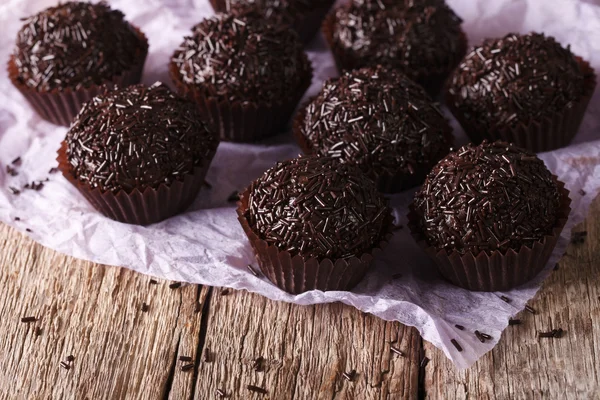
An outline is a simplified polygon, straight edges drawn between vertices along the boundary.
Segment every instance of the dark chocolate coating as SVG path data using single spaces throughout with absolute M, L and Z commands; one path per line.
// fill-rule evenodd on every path
M 288 251 L 294 256 L 299 254 L 306 259 L 314 257 L 320 260 L 328 258 L 333 260 L 355 256 L 359 257 L 364 253 L 369 252 L 381 242 L 389 231 L 390 217 L 390 210 L 385 199 L 377 190 L 373 182 L 355 167 L 348 165 L 340 165 L 331 159 L 323 157 L 302 157 L 280 163 L 269 170 L 250 186 L 249 205 L 246 217 L 251 227 L 260 238 L 284 251 Z
M 419 227 L 430 245 L 450 251 L 455 250 L 462 253 L 498 250 L 503 251 L 510 249 L 518 250 L 524 245 L 531 247 L 533 243 L 552 233 L 555 226 L 560 205 L 560 197 L 556 182 L 543 162 L 533 154 L 505 142 L 484 142 L 480 145 L 469 144 L 450 154 L 436 165 L 415 197 L 413 206 L 419 217 Z
M 202 121 L 194 104 L 174 94 L 164 85 L 157 83 L 150 87 L 140 85 L 109 91 L 85 104 L 66 135 L 68 161 L 71 165 L 71 173 L 82 183 L 92 188 L 116 192 L 120 190 L 130 191 L 135 188 L 142 190 L 148 187 L 156 188 L 163 183 L 168 185 L 174 180 L 183 179 L 184 175 L 190 173 L 213 153 L 218 145 L 218 140 L 213 129 Z
M 49 8 L 31 17 L 27 18 L 17 37 L 14 61 L 19 71 L 19 79 L 23 84 L 40 91 L 48 91 L 54 89 L 87 87 L 93 84 L 101 84 L 144 60 L 148 49 L 147 41 L 125 20 L 122 11 L 112 10 L 104 1 L 97 4 L 78 2 L 69 2 L 58 6 Z
M 445 4 L 444 0 L 355 0 L 348 5 L 339 7 L 335 12 L 335 20 L 333 30 L 334 53 L 338 49 L 345 54 L 345 59 L 350 61 L 350 65 L 341 65 L 345 69 L 356 68 L 380 64 L 400 70 L 412 79 L 422 84 L 421 80 L 433 73 L 444 71 L 448 74 L 464 55 L 464 46 L 461 28 L 461 19 Z
M 381 177 L 402 174 L 409 176 L 422 171 L 422 177 L 443 157 L 449 152 L 453 140 L 451 127 L 436 105 L 422 88 L 401 73 L 378 66 L 344 73 L 340 78 L 327 80 L 319 94 L 308 103 L 301 112 L 303 116 L 299 132 L 310 144 L 313 153 L 332 157 L 342 162 L 357 165 L 363 172 L 376 181 Z
M 214 97 L 227 101 L 236 101 L 269 104 L 296 96 L 310 73 L 310 64 L 297 35 L 289 28 L 270 25 L 254 13 L 237 16 L 222 14 L 204 20 L 192 29 L 193 35 L 186 38 L 174 54 L 172 61 L 177 67 L 184 84 L 194 85 L 208 97 Z
M 481 131 L 529 123 L 543 117 L 551 117 L 578 102 L 584 93 L 584 75 L 576 59 L 568 48 L 564 48 L 551 37 L 546 37 L 542 34 L 532 33 L 527 35 L 509 34 L 500 39 L 486 39 L 483 44 L 472 49 L 449 79 L 448 100 L 455 113 L 460 113 L 462 118 L 476 129 Z

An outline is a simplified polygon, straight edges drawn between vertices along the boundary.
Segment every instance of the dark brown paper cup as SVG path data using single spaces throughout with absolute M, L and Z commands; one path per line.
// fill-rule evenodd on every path
M 193 85 L 188 85 L 183 82 L 178 68 L 172 61 L 169 66 L 171 78 L 175 85 L 179 94 L 195 102 L 198 106 L 202 116 L 212 121 L 217 130 L 221 140 L 235 142 L 253 142 L 276 134 L 285 127 L 299 102 L 310 85 L 312 80 L 312 67 L 307 59 L 309 67 L 298 88 L 291 97 L 281 99 L 281 103 L 271 104 L 259 104 L 248 102 L 222 100 L 212 97 L 207 97 L 203 92 Z
M 146 44 L 146 50 L 140 53 L 138 57 L 139 61 L 128 70 L 98 85 L 94 84 L 88 87 L 83 87 L 75 90 L 68 87 L 61 89 L 63 90 L 54 89 L 50 91 L 41 92 L 27 86 L 20 82 L 18 76 L 18 69 L 14 60 L 14 55 L 11 55 L 8 64 L 8 74 L 13 84 L 27 100 L 38 115 L 44 119 L 57 125 L 69 126 L 80 110 L 83 104 L 89 101 L 96 96 L 104 92 L 103 85 L 116 85 L 120 87 L 125 87 L 140 82 L 147 54 L 147 38 L 140 30 L 134 27 L 139 36 Z
M 577 57 L 579 63 L 584 74 L 585 91 L 580 100 L 570 108 L 566 108 L 552 116 L 530 121 L 526 124 L 519 124 L 502 128 L 482 129 L 465 118 L 460 109 L 454 107 L 456 98 L 446 91 L 446 103 L 449 109 L 459 122 L 473 143 L 479 144 L 484 140 L 495 141 L 500 140 L 512 143 L 535 153 L 549 151 L 568 146 L 578 131 L 596 86 L 596 77 L 594 71 L 587 62 Z
M 417 186 L 423 183 L 427 175 L 431 169 L 439 160 L 435 160 L 431 165 L 424 165 L 416 169 L 413 174 L 408 174 L 402 171 L 400 171 L 395 174 L 386 174 L 376 177 L 371 177 L 375 182 L 380 192 L 391 194 L 401 192 Z M 302 132 L 303 121 L 305 117 L 306 107 L 314 98 L 314 97 L 301 107 L 294 118 L 292 126 L 292 130 L 294 138 L 305 155 L 312 155 L 316 153 L 314 147 L 308 138 L 306 138 Z M 454 137 L 450 129 L 446 134 L 447 139 L 451 146 L 454 141 Z
M 502 252 L 497 250 L 489 253 L 485 251 L 475 254 L 468 252 L 464 254 L 454 251 L 439 250 L 428 244 L 418 224 L 418 216 L 411 203 L 408 217 L 411 234 L 417 242 L 434 261 L 441 275 L 454 284 L 465 289 L 473 291 L 502 291 L 511 289 L 523 284 L 535 277 L 545 266 L 548 261 L 570 214 L 570 203 L 569 192 L 560 181 L 556 180 L 561 198 L 561 203 L 558 213 L 556 225 L 551 234 L 547 235 L 531 247 L 523 245 L 518 251 L 512 249 Z
M 436 67 L 429 65 L 424 65 L 419 68 L 412 68 L 411 75 L 414 81 L 423 87 L 432 98 L 436 98 L 443 88 L 447 78 L 460 62 L 466 53 L 468 45 L 467 35 L 461 30 L 457 51 L 451 58 L 450 62 L 442 67 Z M 332 52 L 339 73 L 368 66 L 368 61 L 363 58 L 358 58 L 349 54 L 342 48 L 336 45 L 334 39 L 336 15 L 334 8 L 325 18 L 322 25 L 322 30 L 324 37 Z
M 211 155 L 204 160 L 202 164 L 194 169 L 193 173 L 185 174 L 182 180 L 175 180 L 170 185 L 162 184 L 156 189 L 150 187 L 140 190 L 136 188 L 129 192 L 122 190 L 115 193 L 111 191 L 103 191 L 97 188 L 91 188 L 78 180 L 73 176 L 66 154 L 66 143 L 63 142 L 58 152 L 58 167 L 66 179 L 101 213 L 107 217 L 120 222 L 139 225 L 148 225 L 162 221 L 186 210 L 196 198 L 202 186 L 211 161 L 216 152 L 216 148 Z
M 346 291 L 351 289 L 359 283 L 372 266 L 374 258 L 378 256 L 391 238 L 392 218 L 390 213 L 388 224 L 388 232 L 383 240 L 370 252 L 357 257 L 333 260 L 327 259 L 319 261 L 315 258 L 304 259 L 301 255 L 292 256 L 289 252 L 279 250 L 275 245 L 270 245 L 255 234 L 245 216 L 248 206 L 249 188 L 240 197 L 237 210 L 238 219 L 248 238 L 256 256 L 262 272 L 269 280 L 281 289 L 289 293 L 297 294 L 312 290 L 331 291 Z
M 291 27 L 298 35 L 303 44 L 308 44 L 319 29 L 324 18 L 326 16 L 334 2 L 334 0 L 329 0 L 327 3 L 317 7 L 313 7 L 310 12 L 296 17 Z M 209 0 L 215 12 L 231 12 L 228 9 L 229 0 Z

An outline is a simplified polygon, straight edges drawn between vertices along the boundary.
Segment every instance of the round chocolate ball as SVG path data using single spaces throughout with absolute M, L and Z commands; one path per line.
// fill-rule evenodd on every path
M 102 191 L 118 192 L 122 190 L 129 192 L 137 188 L 141 192 L 147 188 L 156 188 L 162 184 L 168 185 L 177 180 L 181 181 L 199 165 L 208 165 L 218 145 L 218 140 L 212 127 L 203 122 L 194 104 L 174 94 L 163 84 L 158 83 L 150 87 L 138 85 L 106 92 L 86 104 L 75 119 L 66 136 L 66 154 L 69 165 L 69 173 L 81 184 L 90 189 L 98 188 Z
M 399 72 L 378 66 L 344 73 L 340 78 L 328 80 L 318 95 L 312 99 L 300 112 L 294 124 L 294 129 L 299 142 L 306 152 L 331 157 L 343 163 L 356 165 L 366 174 L 378 183 L 381 191 L 398 191 L 420 184 L 433 166 L 448 153 L 453 142 L 452 129 L 436 105 L 422 88 Z
M 215 98 L 220 101 L 265 104 L 279 103 L 286 99 L 301 96 L 310 80 L 312 72 L 310 63 L 296 34 L 288 28 L 272 25 L 255 13 L 247 13 L 239 15 L 220 14 L 204 20 L 192 29 L 192 35 L 186 37 L 171 59 L 175 69 L 174 80 L 181 85 L 190 86 L 207 98 Z
M 125 20 L 122 12 L 111 9 L 109 5 L 103 2 L 95 4 L 84 2 L 68 2 L 47 9 L 26 19 L 17 37 L 13 61 L 18 70 L 17 78 L 21 84 L 39 91 L 61 90 L 65 88 L 77 89 L 95 84 L 101 84 L 143 62 L 149 47 L 144 36 Z
M 332 260 L 349 258 L 354 256 L 358 258 L 376 248 L 390 231 L 391 215 L 385 199 L 377 190 L 373 182 L 354 166 L 348 165 L 340 165 L 331 158 L 321 157 L 301 157 L 283 162 L 272 168 L 249 187 L 248 208 L 245 216 L 251 228 L 261 239 L 283 251 L 288 251 L 292 256 L 301 255 L 305 260 L 312 257 L 320 260 L 327 258 Z
M 458 63 L 466 51 L 466 39 L 461 29 L 461 19 L 446 5 L 444 0 L 354 0 L 348 4 L 338 7 L 324 25 L 325 35 L 329 42 L 340 70 L 348 70 L 366 66 L 383 65 L 399 70 L 423 86 L 433 95 L 439 91 L 445 79 Z
M 551 37 L 536 33 L 531 33 L 526 35 L 509 34 L 499 39 L 487 39 L 479 46 L 473 48 L 450 77 L 447 96 L 448 105 L 472 138 L 481 137 L 481 132 L 528 124 L 546 117 L 550 118 L 556 114 L 570 108 L 581 99 L 585 91 L 585 76 L 578 61 L 568 48 L 563 47 Z
M 523 246 L 531 247 L 534 243 L 543 239 L 545 235 L 550 235 L 556 226 L 561 200 L 556 181 L 543 162 L 533 154 L 507 143 L 485 141 L 479 145 L 469 144 L 450 154 L 435 166 L 414 198 L 413 210 L 418 216 L 418 228 L 431 246 L 451 252 L 472 253 L 476 255 L 482 251 L 504 251 L 511 249 L 517 251 Z

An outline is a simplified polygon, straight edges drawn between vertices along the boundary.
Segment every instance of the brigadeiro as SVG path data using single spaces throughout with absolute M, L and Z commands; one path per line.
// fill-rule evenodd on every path
M 340 6 L 328 15 L 323 24 L 323 33 L 332 51 L 339 70 L 349 70 L 367 66 L 382 65 L 402 71 L 410 78 L 424 87 L 430 95 L 434 96 L 438 94 L 451 71 L 456 67 L 466 51 L 467 39 L 461 28 L 461 19 L 445 4 L 444 0 L 355 0 Z
M 587 62 L 576 56 L 567 48 L 563 47 L 551 37 L 536 33 L 524 35 L 509 34 L 500 39 L 486 39 L 483 44 L 472 49 L 449 79 L 446 97 L 448 106 L 473 142 L 479 143 L 484 139 L 509 141 L 534 152 L 548 151 L 568 145 L 578 130 L 596 84 L 594 71 Z
M 218 139 L 213 128 L 204 122 L 193 103 L 176 95 L 160 82 L 151 86 L 137 85 L 105 92 L 85 104 L 69 129 L 58 155 L 59 168 L 63 174 L 96 209 L 109 218 L 126 223 L 145 225 L 161 221 L 185 210 L 195 199 L 204 181 L 205 176 L 218 145 Z
M 101 84 L 115 84 L 122 86 L 139 83 L 148 50 L 147 39 L 141 31 L 126 21 L 122 12 L 112 9 L 104 2 L 94 4 L 85 2 L 68 2 L 47 9 L 33 16 L 24 19 L 24 24 L 17 36 L 16 47 L 9 60 L 8 67 L 9 76 L 12 82 L 28 101 L 32 107 L 42 118 L 59 125 L 69 125 L 83 104 L 102 92 Z
M 401 73 L 378 66 L 344 73 L 340 78 L 328 80 L 318 95 L 310 100 L 300 111 L 294 120 L 293 129 L 298 142 L 305 153 L 332 157 L 338 161 L 357 165 L 364 173 L 375 181 L 381 192 L 394 193 L 421 184 L 433 166 L 448 153 L 453 142 L 452 128 L 422 87 L 413 82 Z
M 323 19 L 333 4 L 335 0 L 210 0 L 215 11 L 236 14 L 244 13 L 248 11 L 256 11 L 263 17 L 269 19 L 270 23 L 281 26 L 286 26 L 290 27 L 297 32 L 302 42 L 307 43 L 312 39 L 318 30 Z
M 527 282 L 544 268 L 554 248 L 570 212 L 569 192 L 534 154 L 506 142 L 484 142 L 479 145 L 469 144 L 450 154 L 435 166 L 416 195 L 410 208 L 409 225 L 413 235 L 419 243 L 432 257 L 442 275 L 453 283 L 469 290 L 484 291 L 508 290 Z
M 261 270 L 277 286 L 290 293 L 299 293 L 314 289 L 323 290 L 349 290 L 359 282 L 372 265 L 373 259 L 387 243 L 391 235 L 392 217 L 385 198 L 378 192 L 373 182 L 356 167 L 346 164 L 341 165 L 328 157 L 300 157 L 295 159 L 279 163 L 250 185 L 243 193 L 238 204 L 238 218 L 256 254 Z
M 202 115 L 213 120 L 223 140 L 242 142 L 254 141 L 274 134 L 285 127 L 302 96 L 311 83 L 312 67 L 295 32 L 288 28 L 270 24 L 256 13 L 247 13 L 242 15 L 219 14 L 200 23 L 192 29 L 192 35 L 187 37 L 173 55 L 170 65 L 171 77 L 180 93 L 196 102 Z

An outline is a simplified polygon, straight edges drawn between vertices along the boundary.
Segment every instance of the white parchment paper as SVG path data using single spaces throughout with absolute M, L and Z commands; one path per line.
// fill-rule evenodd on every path
M 240 190 L 279 160 L 295 157 L 300 152 L 287 132 L 268 143 L 253 145 L 221 144 L 207 178 L 214 188 L 203 189 L 196 202 L 185 214 L 149 227 L 125 225 L 102 217 L 58 174 L 48 174 L 67 129 L 40 120 L 10 82 L 4 69 L 22 18 L 58 2 L 54 0 L 4 0 L 0 5 L 0 120 L 0 220 L 18 229 L 44 245 L 63 253 L 103 264 L 122 266 L 147 274 L 171 280 L 244 289 L 278 300 L 304 305 L 340 301 L 387 320 L 394 320 L 416 327 L 424 338 L 439 347 L 460 368 L 468 367 L 496 344 L 510 317 L 516 314 L 536 292 L 554 264 L 565 249 L 572 226 L 582 220 L 600 185 L 600 94 L 596 92 L 580 132 L 571 147 L 542 155 L 548 166 L 571 190 L 573 212 L 547 269 L 532 282 L 506 293 L 471 293 L 445 283 L 405 229 L 397 232 L 375 268 L 353 292 L 310 292 L 295 296 L 285 293 L 263 278 L 254 277 L 246 268 L 247 263 L 255 263 L 250 247 L 237 221 L 234 207 L 225 200 L 235 190 Z M 510 32 L 542 31 L 553 36 L 600 70 L 600 6 L 593 1 L 571 0 L 447 0 L 462 18 L 471 44 Z M 168 82 L 167 65 L 169 57 L 191 26 L 212 13 L 208 0 L 115 0 L 110 2 L 145 32 L 149 39 L 150 49 L 143 80 L 147 85 L 159 80 Z M 316 94 L 324 79 L 336 75 L 332 59 L 319 36 L 307 49 L 316 71 L 309 95 Z M 404 225 L 407 206 L 414 191 L 392 197 L 397 220 Z M 10 193 L 9 187 L 22 188 L 25 183 L 50 178 L 41 191 L 24 190 L 18 197 Z M 18 155 L 23 159 L 18 176 L 8 176 L 5 167 Z M 495 339 L 482 345 L 472 334 L 475 328 L 488 333 Z M 460 354 L 449 341 L 455 337 L 465 350 Z M 456 133 L 459 145 L 467 141 L 457 125 Z M 512 299 L 510 305 L 499 299 L 502 294 Z M 456 330 L 455 324 L 465 325 L 466 331 Z M 398 271 L 404 275 L 399 279 L 390 279 Z

